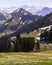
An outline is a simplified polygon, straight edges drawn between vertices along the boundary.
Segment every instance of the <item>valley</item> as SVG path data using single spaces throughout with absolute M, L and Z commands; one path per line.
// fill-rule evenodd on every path
M 37 8 L 32 6 L 28 6 L 24 5 L 24 6 L 19 7 L 21 8 L 15 7 L 7 8 L 0 11 L 0 65 L 52 65 L 52 8 L 47 7 Z

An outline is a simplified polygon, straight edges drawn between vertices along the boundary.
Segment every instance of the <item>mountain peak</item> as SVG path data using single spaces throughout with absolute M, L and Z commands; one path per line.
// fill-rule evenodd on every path
M 33 15 L 31 13 L 22 8 L 19 8 L 15 10 L 11 13 L 9 14 L 11 14 L 13 18 L 22 17 L 24 15 Z
M 44 16 L 50 13 L 51 12 L 52 12 L 51 8 L 47 7 L 43 7 L 40 11 L 36 12 L 36 15 L 40 15 Z

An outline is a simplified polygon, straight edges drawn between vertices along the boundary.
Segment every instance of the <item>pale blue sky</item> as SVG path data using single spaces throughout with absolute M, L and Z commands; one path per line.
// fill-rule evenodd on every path
M 0 0 L 0 7 L 15 7 L 15 6 L 17 7 L 25 5 L 33 6 L 32 5 L 36 6 L 47 7 L 52 7 L 52 0 Z

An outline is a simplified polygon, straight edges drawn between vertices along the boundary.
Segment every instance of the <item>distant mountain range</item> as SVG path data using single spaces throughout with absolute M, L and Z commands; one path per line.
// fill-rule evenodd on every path
M 51 25 L 52 25 L 52 13 L 50 13 L 45 16 L 40 18 L 36 21 L 31 21 L 33 22 L 29 21 L 25 22 L 25 24 L 20 24 L 21 23 L 20 21 L 19 25 L 16 31 L 6 36 L 10 37 L 13 36 L 17 36 L 19 34 L 23 33 L 27 33 L 27 34 L 35 30 L 36 29 L 37 29 Z M 4 37 L 5 37 L 5 36 L 4 35 Z
M 35 15 L 40 15 L 44 16 L 50 13 L 51 11 L 52 13 L 52 8 L 44 7 L 43 9 L 35 13 Z
M 6 13 L 11 13 L 16 10 L 20 10 L 18 9 L 22 8 L 27 11 L 33 14 L 33 15 L 35 14 L 39 15 L 37 14 L 42 15 L 44 15 L 39 13 L 42 12 L 40 13 L 44 12 L 45 16 L 47 13 L 46 12 L 50 13 L 48 12 L 52 11 L 52 8 L 46 7 L 38 7 L 33 5 L 33 6 L 24 5 L 20 7 L 16 7 L 6 8 L 0 9 L 0 12 L 3 13 L 8 12 Z
M 15 9 L 12 8 L 11 12 L 9 8 L 8 11 L 4 11 L 3 13 L 0 13 L 0 22 L 1 22 L 3 23 L 0 23 L 0 33 L 3 33 L 4 31 L 4 33 L 8 31 L 8 32 L 13 31 L 11 32 L 16 31 L 18 30 L 21 34 L 22 33 L 28 32 L 27 33 L 39 28 L 47 26 L 52 24 L 52 13 L 49 12 L 52 12 L 52 8 L 50 8 L 44 7 L 44 8 L 40 10 L 36 10 L 34 14 L 34 15 L 30 12 L 25 9 L 21 8 L 13 8 Z M 28 9 L 28 8 L 27 7 L 27 9 Z M 33 11 L 33 8 L 32 9 Z M 49 15 L 49 13 L 50 13 L 50 14 Z M 41 16 L 40 17 L 40 15 L 41 15 Z M 51 17 L 51 18 L 50 19 L 50 17 Z M 4 21 L 5 22 L 3 22 L 3 21 Z
M 42 7 L 30 6 L 25 5 L 21 7 L 28 11 L 32 13 L 34 15 L 40 15 L 44 16 L 51 12 L 52 12 L 52 8 L 46 7 Z
M 36 15 L 41 16 L 39 15 L 44 16 L 50 13 L 51 11 L 52 13 L 52 8 L 47 7 L 39 8 L 34 6 L 30 6 L 24 5 L 25 6 L 21 6 L 21 8 L 15 7 L 7 8 L 0 10 L 0 21 L 3 20 L 5 20 L 12 17 L 14 18 L 23 16 L 24 15 Z

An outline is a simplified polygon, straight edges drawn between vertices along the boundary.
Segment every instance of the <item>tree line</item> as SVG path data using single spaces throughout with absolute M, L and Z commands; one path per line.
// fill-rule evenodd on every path
M 6 36 L 1 38 L 0 39 L 0 52 L 30 52 L 34 51 L 34 49 L 37 51 L 39 51 L 40 47 L 39 41 L 37 40 L 35 41 L 34 37 L 27 37 L 29 38 L 26 37 L 22 38 L 18 36 L 19 37 L 16 37 L 15 41 L 14 39 L 12 40 Z

